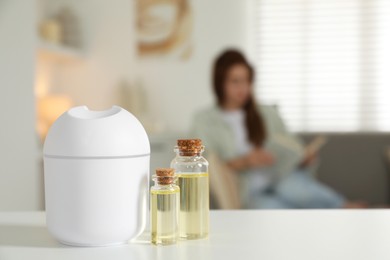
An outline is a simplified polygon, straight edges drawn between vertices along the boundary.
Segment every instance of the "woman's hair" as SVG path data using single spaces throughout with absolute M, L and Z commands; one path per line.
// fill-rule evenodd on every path
M 225 85 L 229 71 L 234 65 L 243 65 L 248 68 L 249 76 L 249 81 L 253 84 L 255 73 L 253 67 L 249 64 L 245 57 L 240 52 L 236 50 L 231 49 L 225 51 L 215 60 L 213 74 L 213 88 L 217 98 L 218 104 L 221 108 L 225 100 Z M 248 135 L 249 142 L 256 146 L 261 146 L 266 136 L 266 131 L 264 121 L 256 107 L 256 103 L 252 93 L 243 107 L 245 114 L 245 122 Z

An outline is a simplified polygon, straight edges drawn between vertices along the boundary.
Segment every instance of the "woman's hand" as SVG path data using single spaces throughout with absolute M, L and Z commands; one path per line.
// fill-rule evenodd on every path
M 300 167 L 307 167 L 311 165 L 317 161 L 318 156 L 316 152 L 314 152 L 306 151 L 305 155 L 303 159 L 300 164 Z
M 265 167 L 273 164 L 275 160 L 273 155 L 267 151 L 261 148 L 255 148 L 245 156 L 234 159 L 233 159 L 227 162 L 228 166 L 234 170 L 235 171 L 241 171 L 250 168 Z
M 273 164 L 275 160 L 273 155 L 264 149 L 260 148 L 254 148 L 247 156 L 247 164 L 249 168 L 253 168 L 260 167 L 268 166 Z

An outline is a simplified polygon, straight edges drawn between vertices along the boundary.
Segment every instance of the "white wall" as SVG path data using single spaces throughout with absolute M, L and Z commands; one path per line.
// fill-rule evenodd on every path
M 184 61 L 160 58 L 155 58 L 139 59 L 138 65 L 138 76 L 142 81 L 148 91 L 149 103 L 151 107 L 151 112 L 154 117 L 165 123 L 167 130 L 177 132 L 187 131 L 193 114 L 197 110 L 214 102 L 214 98 L 211 89 L 211 73 L 212 63 L 217 54 L 227 47 L 236 47 L 242 49 L 246 48 L 246 0 L 215 0 L 211 1 L 203 0 L 192 0 L 191 2 L 194 15 L 194 48 L 193 55 L 189 61 Z
M 114 0 L 110 1 L 102 0 L 86 0 L 82 1 L 74 0 L 60 0 L 56 1 L 45 1 L 46 14 L 55 13 L 59 6 L 69 5 L 75 12 L 80 19 L 83 46 L 82 48 L 85 58 L 77 62 L 69 64 L 58 64 L 54 70 L 52 80 L 51 93 L 65 93 L 71 96 L 74 100 L 75 105 L 86 105 L 93 109 L 105 109 L 110 107 L 114 104 L 118 103 L 118 87 L 121 81 L 125 80 L 131 82 L 133 78 L 135 67 L 134 20 L 135 16 L 134 11 L 134 5 L 135 1 L 127 0 Z
M 34 77 L 35 49 L 35 6 L 34 1 L 14 0 L 1 0 L 0 6 L 0 91 L 0 174 L 0 210 L 26 210 L 42 208 L 42 188 L 37 169 L 38 158 L 37 154 L 38 148 L 38 139 L 34 130 L 35 120 L 33 91 Z

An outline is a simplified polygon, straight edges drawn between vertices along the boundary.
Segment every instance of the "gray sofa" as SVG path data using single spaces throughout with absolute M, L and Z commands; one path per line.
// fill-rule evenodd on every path
M 387 151 L 390 149 L 390 133 L 326 133 L 322 134 L 328 137 L 328 143 L 320 150 L 320 162 L 318 170 L 318 178 L 323 182 L 327 184 L 343 194 L 348 198 L 356 200 L 363 200 L 375 205 L 390 204 L 390 159 Z M 306 141 L 309 141 L 318 134 L 312 134 L 303 133 L 299 135 Z

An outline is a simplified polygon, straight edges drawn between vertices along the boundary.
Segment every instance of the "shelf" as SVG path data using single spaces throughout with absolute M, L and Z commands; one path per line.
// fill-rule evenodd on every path
M 71 47 L 63 46 L 51 43 L 44 42 L 40 42 L 37 49 L 38 57 L 41 59 L 47 60 L 55 62 L 77 62 L 81 61 L 85 59 L 85 55 L 81 50 Z

